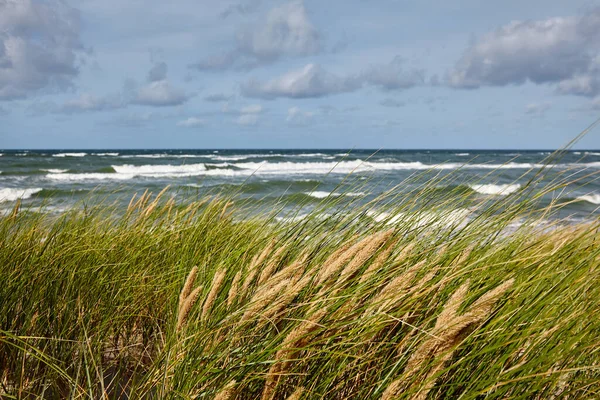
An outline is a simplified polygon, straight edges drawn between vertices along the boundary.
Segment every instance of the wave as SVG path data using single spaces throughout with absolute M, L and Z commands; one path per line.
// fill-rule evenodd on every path
M 69 174 L 47 174 L 48 178 L 54 180 L 74 181 L 81 180 L 101 180 L 106 179 L 125 180 L 137 177 L 164 178 L 175 177 L 210 176 L 235 177 L 237 176 L 246 177 L 251 175 L 262 176 L 323 175 L 328 174 L 344 174 L 383 171 L 408 170 L 450 170 L 459 168 L 468 169 L 530 169 L 544 166 L 542 165 L 526 163 L 488 164 L 473 164 L 451 163 L 432 165 L 419 162 L 364 162 L 359 160 L 331 162 L 309 162 L 301 163 L 288 161 L 284 162 L 251 162 L 231 164 L 227 163 L 201 163 L 177 165 L 168 164 L 158 165 L 154 164 L 140 165 L 112 165 L 112 170 L 89 173 Z M 113 169 L 115 173 L 110 173 Z
M 304 192 L 304 194 L 308 195 L 308 196 L 316 198 L 321 199 L 329 197 L 338 197 L 342 196 L 353 197 L 361 197 L 367 195 L 366 193 L 362 192 L 355 192 L 339 193 L 335 193 L 323 191 L 314 191 L 312 192 Z
M 469 222 L 472 212 L 467 209 L 457 209 L 453 210 L 446 210 L 434 212 L 426 211 L 413 213 L 409 212 L 401 212 L 394 214 L 373 210 L 367 211 L 367 215 L 377 222 L 383 222 L 387 225 L 406 224 L 410 225 L 413 229 L 423 227 L 437 228 L 441 227 L 450 228 L 456 228 L 464 226 Z
M 589 194 L 577 197 L 576 199 L 581 201 L 585 201 L 596 205 L 600 205 L 600 194 L 591 193 Z
M 589 155 L 600 156 L 600 153 L 596 152 L 585 152 L 586 155 Z
M 115 165 L 102 170 L 89 173 L 69 174 L 60 174 L 52 173 L 46 176 L 50 179 L 70 181 L 83 180 L 99 180 L 106 179 L 127 180 L 135 177 L 168 178 L 202 176 L 239 177 L 258 176 L 279 176 L 312 175 L 366 173 L 379 171 L 418 170 L 445 170 L 464 169 L 473 170 L 534 169 L 546 167 L 542 164 L 529 163 L 479 164 L 449 163 L 441 164 L 425 164 L 419 161 L 409 162 L 369 162 L 358 160 L 331 162 L 322 161 L 308 162 L 295 162 L 291 161 L 271 162 L 266 161 L 233 163 L 201 163 L 174 165 L 173 164 Z M 563 167 L 600 168 L 600 162 L 582 164 L 558 164 L 547 167 L 565 168 Z M 501 190 L 487 185 L 480 185 L 471 188 L 483 194 L 499 194 Z M 507 194 L 517 189 L 510 187 L 502 188 L 502 194 Z
M 44 171 L 56 174 L 59 174 L 68 172 L 68 169 L 41 169 Z
M 25 189 L 19 188 L 2 188 L 0 191 L 0 202 L 13 201 L 20 199 L 27 199 L 39 192 L 43 190 L 42 188 L 29 188 Z
M 119 153 L 115 152 L 109 152 L 107 153 L 92 153 L 92 155 L 99 156 L 109 156 L 114 157 L 119 156 Z
M 188 158 L 197 158 L 208 157 L 203 155 L 183 154 L 173 154 L 162 153 L 158 154 L 143 154 L 125 155 L 121 155 L 120 158 L 149 158 L 153 159 L 170 158 L 179 158 L 183 159 Z
M 471 154 L 469 153 L 457 153 L 453 155 L 457 156 L 468 156 Z
M 521 184 L 478 184 L 476 185 L 469 185 L 469 187 L 478 193 L 488 195 L 508 195 L 517 191 L 521 188 Z
M 83 157 L 87 156 L 87 153 L 83 152 L 74 152 L 72 153 L 59 153 L 51 155 L 54 157 Z

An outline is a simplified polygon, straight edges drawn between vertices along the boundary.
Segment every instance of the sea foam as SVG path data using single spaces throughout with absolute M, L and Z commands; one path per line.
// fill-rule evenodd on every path
M 33 195 L 43 190 L 42 188 L 29 188 L 25 189 L 15 188 L 2 188 L 0 191 L 0 202 L 13 201 L 19 199 L 28 199 Z
M 508 195 L 515 192 L 519 190 L 521 186 L 520 184 L 480 184 L 476 185 L 470 185 L 471 189 L 481 194 L 490 195 Z
M 585 201 L 593 204 L 598 205 L 600 204 L 600 194 L 592 193 L 589 194 L 577 197 L 577 200 Z
M 88 154 L 83 152 L 79 152 L 77 153 L 61 153 L 53 154 L 53 157 L 84 157 Z

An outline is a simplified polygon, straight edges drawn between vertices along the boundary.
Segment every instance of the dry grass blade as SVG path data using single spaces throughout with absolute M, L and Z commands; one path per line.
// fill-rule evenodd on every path
M 398 240 L 395 240 L 390 243 L 375 259 L 364 272 L 360 278 L 358 283 L 363 283 L 367 281 L 383 266 L 390 256 L 394 250 Z
M 177 321 L 177 328 L 176 326 L 177 331 L 181 330 L 185 323 L 191 309 L 195 303 L 197 299 L 201 289 L 201 287 L 196 287 L 198 288 L 194 289 L 186 299 L 183 304 L 179 311 Z
M 510 279 L 482 296 L 468 308 L 464 314 L 458 316 L 458 309 L 465 299 L 468 290 L 469 282 L 466 282 L 457 289 L 446 303 L 442 311 L 437 318 L 435 326 L 428 337 L 412 354 L 403 373 L 404 382 L 414 381 L 413 386 L 424 380 L 424 382 L 415 395 L 416 400 L 424 400 L 435 384 L 435 377 L 443 368 L 445 363 L 450 359 L 455 348 L 459 345 L 475 326 L 489 316 L 496 301 L 513 285 L 515 279 Z M 394 398 L 398 393 L 402 385 L 395 381 L 386 390 L 382 398 L 389 399 Z M 422 379 L 418 379 L 419 372 L 427 369 L 426 365 L 431 359 L 435 360 L 430 370 Z
M 293 281 L 290 279 L 286 279 L 271 287 L 260 290 L 252 297 L 246 310 L 239 321 L 243 322 L 247 321 L 254 316 L 259 315 L 261 310 L 263 310 L 269 305 L 273 303 L 277 298 L 282 290 Z
M 290 361 L 295 355 L 297 349 L 304 347 L 310 342 L 310 334 L 320 327 L 319 322 L 327 312 L 325 308 L 311 315 L 307 320 L 302 322 L 286 336 L 282 343 L 281 349 L 277 351 L 275 359 L 280 362 L 274 363 L 269 370 L 261 398 L 263 400 L 270 400 L 274 398 L 277 385 L 281 376 L 289 369 Z
M 348 248 L 344 252 L 340 252 L 337 258 L 329 257 L 323 264 L 316 278 L 316 284 L 319 285 L 324 283 L 332 276 L 340 270 L 347 263 L 364 247 L 373 239 L 373 236 L 378 234 L 373 234 L 356 243 Z M 332 258 L 332 262 L 328 260 Z
M 365 312 L 365 314 L 369 314 L 378 309 L 380 312 L 385 311 L 393 304 L 397 302 L 399 298 L 403 296 L 407 293 L 411 283 L 420 269 L 426 264 L 426 260 L 423 260 L 408 269 L 400 275 L 391 281 L 371 300 L 371 304 Z
M 286 400 L 299 400 L 304 392 L 304 388 L 303 387 L 299 387 L 289 396 L 288 396 Z
M 226 269 L 221 269 L 215 273 L 211 286 L 211 288 L 208 294 L 202 309 L 202 319 L 206 319 L 208 316 L 212 308 L 217 296 L 226 275 Z
M 238 295 L 241 277 L 241 271 L 238 271 L 235 275 L 232 281 L 229 292 L 228 293 L 227 303 L 228 307 L 232 305 Z
M 241 294 L 246 294 L 250 285 L 251 285 L 259 271 L 258 267 L 260 266 L 271 252 L 276 242 L 273 238 L 269 243 L 263 250 L 262 252 L 254 256 L 248 268 L 248 273 L 242 285 Z
M 342 271 L 335 285 L 340 285 L 347 281 L 351 277 L 370 259 L 389 238 L 393 234 L 394 230 L 389 230 L 381 233 L 374 234 L 369 241 L 365 243 L 364 247 L 359 251 L 358 251 L 354 257 Z
M 185 301 L 191 293 L 197 274 L 198 270 L 197 266 L 194 266 L 189 273 L 187 277 L 183 287 L 180 293 L 178 310 L 181 310 Z
M 266 280 L 270 278 L 273 273 L 277 268 L 282 257 L 282 255 L 287 249 L 287 245 L 284 245 L 277 250 L 273 255 L 269 261 L 262 270 L 259 275 L 257 283 L 259 285 L 263 284 Z
M 237 384 L 235 380 L 233 380 L 230 382 L 218 392 L 214 398 L 214 400 L 229 400 L 233 398 L 235 394 L 235 388 L 236 384 Z

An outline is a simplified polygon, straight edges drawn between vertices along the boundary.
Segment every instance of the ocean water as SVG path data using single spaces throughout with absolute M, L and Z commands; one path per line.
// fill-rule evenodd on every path
M 339 203 L 363 204 L 390 190 L 395 194 L 410 193 L 433 181 L 441 202 L 448 191 L 459 188 L 476 202 L 496 199 L 517 192 L 547 164 L 544 174 L 544 184 L 566 178 L 572 183 L 559 190 L 545 195 L 539 207 L 554 201 L 562 205 L 556 217 L 576 222 L 597 217 L 600 204 L 600 151 L 570 151 L 555 159 L 549 160 L 550 151 L 400 150 L 112 150 L 0 150 L 0 210 L 7 212 L 21 198 L 22 206 L 33 210 L 42 206 L 46 212 L 60 212 L 89 198 L 91 194 L 106 201 L 127 201 L 135 193 L 142 193 L 146 190 L 157 193 L 168 185 L 170 194 L 181 201 L 192 200 L 219 193 L 235 193 L 236 197 L 265 210 L 283 206 L 283 211 L 300 207 L 307 212 L 335 196 Z M 373 218 L 382 218 L 383 212 L 372 211 Z M 436 198 L 428 200 L 435 204 Z M 543 184 L 536 189 L 543 190 Z

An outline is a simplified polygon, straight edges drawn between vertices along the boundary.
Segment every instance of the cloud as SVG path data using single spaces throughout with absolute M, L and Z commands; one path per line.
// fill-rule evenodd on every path
M 196 117 L 190 117 L 186 119 L 178 122 L 177 121 L 177 126 L 182 127 L 189 127 L 187 128 L 203 126 L 206 122 L 204 120 Z
M 313 121 L 314 116 L 314 112 L 303 111 L 298 107 L 292 107 L 288 109 L 286 121 L 287 122 L 292 125 L 301 125 L 299 126 L 307 125 Z
M 153 106 L 174 106 L 183 104 L 191 97 L 182 90 L 174 87 L 166 80 L 161 80 L 157 81 L 151 82 L 139 88 L 135 94 L 135 96 L 132 101 L 133 104 Z
M 299 70 L 292 71 L 279 77 L 266 82 L 262 82 L 252 79 L 241 86 L 242 94 L 248 97 L 271 99 L 280 97 L 299 98 L 310 98 L 321 97 L 334 94 L 354 91 L 361 87 L 361 81 L 355 77 L 339 77 L 325 70 L 321 67 L 315 64 L 309 64 Z
M 239 125 L 244 126 L 254 126 L 258 124 L 259 120 L 259 116 L 256 114 L 242 114 L 236 119 L 236 123 Z
M 100 97 L 87 93 L 85 93 L 74 99 L 66 101 L 62 106 L 54 111 L 58 113 L 65 113 L 70 114 L 75 113 L 101 111 L 112 110 L 124 107 L 125 105 L 121 97 L 117 95 L 113 96 Z
M 223 110 L 223 112 L 239 114 L 238 118 L 234 121 L 239 125 L 244 126 L 253 126 L 258 124 L 260 119 L 259 117 L 264 110 L 261 104 L 253 104 L 242 107 L 239 111 L 229 109 Z
M 243 114 L 255 114 L 260 113 L 263 111 L 263 107 L 259 104 L 252 104 L 254 105 L 250 105 L 242 107 L 240 111 Z
M 416 69 L 405 70 L 403 60 L 400 56 L 396 56 L 390 63 L 373 65 L 363 72 L 362 79 L 367 83 L 378 87 L 385 90 L 398 90 L 407 89 L 425 83 L 425 74 L 424 70 Z
M 402 107 L 406 105 L 407 104 L 403 101 L 399 101 L 391 98 L 387 98 L 379 102 L 380 105 L 387 107 Z
M 43 90 L 62 90 L 72 85 L 72 81 L 79 73 L 78 65 L 80 59 L 86 52 L 80 37 L 80 17 L 78 11 L 61 0 L 36 1 L 32 0 L 0 0 L 0 100 L 9 100 L 26 97 Z
M 152 67 L 148 73 L 147 80 L 149 82 L 154 82 L 164 80 L 166 79 L 168 68 L 166 63 L 164 62 L 158 62 Z
M 228 96 L 224 94 L 213 94 L 204 97 L 204 100 L 210 102 L 227 102 L 231 100 L 232 96 Z
M 310 21 L 303 2 L 298 0 L 271 9 L 264 18 L 253 25 L 239 30 L 235 36 L 235 47 L 231 50 L 210 56 L 189 67 L 201 70 L 220 70 L 232 67 L 250 68 L 260 65 L 271 63 L 284 56 L 305 56 L 319 53 L 322 49 L 321 37 L 318 31 Z
M 595 9 L 583 16 L 558 17 L 534 21 L 514 21 L 473 41 L 460 58 L 453 69 L 446 74 L 446 83 L 450 86 L 458 88 L 477 88 L 483 86 L 496 86 L 519 85 L 529 81 L 538 84 L 557 84 L 557 92 L 564 94 L 572 94 L 592 97 L 600 93 L 599 73 L 600 69 L 599 47 L 600 41 L 600 9 Z
M 238 14 L 242 15 L 246 15 L 255 12 L 259 8 L 260 4 L 260 0 L 250 0 L 245 3 L 241 2 L 242 3 L 233 4 L 229 5 L 226 9 L 219 14 L 220 17 L 224 19 L 232 15 Z
M 545 103 L 532 103 L 528 104 L 525 108 L 525 114 L 531 115 L 534 116 L 541 116 L 545 114 L 547 110 L 551 109 L 551 104 L 547 102 L 543 102 Z

